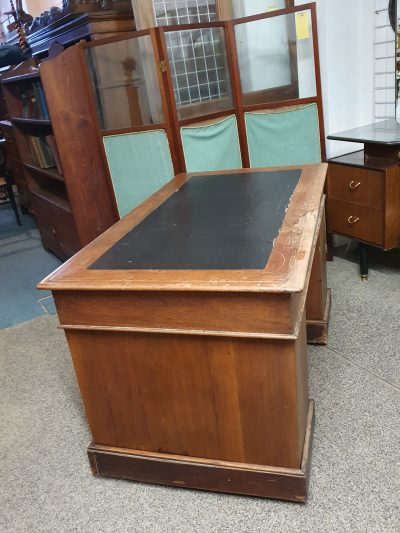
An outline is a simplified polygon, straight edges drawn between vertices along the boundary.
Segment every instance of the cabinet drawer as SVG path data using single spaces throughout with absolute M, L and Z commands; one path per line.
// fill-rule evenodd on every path
M 53 206 L 53 218 L 55 233 L 57 239 L 61 248 L 65 254 L 65 255 L 70 256 L 74 255 L 80 248 L 78 236 L 75 228 L 75 224 L 73 219 L 72 214 Z
M 378 209 L 383 209 L 384 205 L 384 196 L 385 176 L 384 172 L 377 171 L 342 165 L 330 164 L 328 174 L 328 194 L 330 198 L 341 200 L 352 203 L 372 207 Z
M 384 246 L 384 211 L 360 205 L 329 198 L 327 203 L 328 223 L 328 228 L 330 232 L 337 233 L 353 238 L 362 240 L 380 246 Z
M 59 208 L 33 193 L 37 223 L 42 237 L 43 243 L 46 248 L 50 249 L 58 256 L 64 259 L 70 257 L 80 249 L 79 241 L 73 218 L 71 213 Z

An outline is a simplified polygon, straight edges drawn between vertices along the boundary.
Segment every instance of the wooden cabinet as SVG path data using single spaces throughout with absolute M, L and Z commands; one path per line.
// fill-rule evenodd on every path
M 400 246 L 400 124 L 394 119 L 383 121 L 329 135 L 330 140 L 360 143 L 364 144 L 364 150 L 354 152 L 329 160 L 328 183 L 328 199 L 327 206 L 329 232 L 343 235 L 359 241 L 361 279 L 368 279 L 368 245 L 376 246 L 386 251 Z
M 7 137 L 9 141 L 7 162 L 18 186 L 22 203 L 35 216 L 44 246 L 63 260 L 70 257 L 113 224 L 117 218 L 108 199 L 106 203 L 102 199 L 109 194 L 104 187 L 99 186 L 100 175 L 94 176 L 90 162 L 76 153 L 75 148 L 81 144 L 88 148 L 82 141 L 83 131 L 78 130 L 70 131 L 64 121 L 59 128 L 53 129 L 52 121 L 56 106 L 62 107 L 63 103 L 61 99 L 48 105 L 41 79 L 38 60 L 31 59 L 11 70 L 2 78 L 2 87 L 10 119 Z M 78 179 L 70 160 L 84 168 L 87 179 Z M 101 215 L 92 206 L 97 206 L 101 211 Z M 94 153 L 89 153 L 87 157 L 92 158 Z M 78 83 L 75 90 L 80 90 Z
M 23 166 L 16 141 L 15 140 L 12 127 L 12 123 L 8 120 L 5 119 L 0 121 L 0 128 L 2 136 L 6 139 L 5 149 L 6 167 L 7 171 L 11 175 L 18 190 L 19 196 L 19 202 L 22 208 L 30 212 L 32 208 L 31 199 L 29 193 L 29 188 L 27 184 L 23 170 Z
M 329 160 L 328 183 L 328 198 L 327 207 L 329 232 L 339 234 L 387 250 L 393 249 L 400 245 L 400 168 L 396 161 L 374 158 L 367 158 L 362 150 Z
M 53 252 L 62 259 L 68 258 L 103 232 L 118 219 L 114 205 L 110 200 L 110 192 L 104 178 L 104 166 L 96 132 L 83 126 L 92 123 L 91 114 L 88 110 L 85 83 L 80 76 L 79 64 L 64 64 L 60 71 L 62 80 L 56 92 L 47 93 L 39 66 L 46 66 L 52 62 L 44 58 L 48 53 L 55 58 L 55 52 L 48 52 L 54 42 L 58 43 L 57 51 L 76 42 L 107 38 L 132 32 L 135 28 L 132 12 L 107 10 L 99 12 L 70 14 L 29 36 L 28 40 L 34 57 L 15 67 L 11 67 L 1 75 L 0 111 L 7 119 L 0 122 L 2 132 L 7 141 L 7 165 L 18 187 L 20 203 L 35 216 L 45 248 Z M 53 146 L 49 148 L 57 153 L 58 163 L 41 165 L 33 159 L 31 137 L 46 139 L 49 135 L 53 138 Z M 44 78 L 58 77 L 54 70 L 60 68 L 58 63 L 53 67 L 44 68 Z M 72 106 L 73 123 L 69 122 L 67 115 Z M 26 98 L 30 94 L 35 99 L 34 103 Z M 18 42 L 18 36 L 16 36 L 9 43 Z M 48 112 L 40 113 L 43 109 L 43 104 Z
M 27 211 L 27 212 L 31 210 L 31 203 L 28 186 L 24 174 L 20 155 L 13 131 L 13 127 L 8 114 L 6 103 L 3 93 L 1 82 L 0 85 L 0 134 L 6 141 L 3 148 L 5 159 L 5 166 L 6 170 L 13 180 L 18 190 L 19 196 L 19 203 L 22 209 Z M 2 69 L 0 76 L 0 80 L 13 68 L 11 67 L 7 67 Z

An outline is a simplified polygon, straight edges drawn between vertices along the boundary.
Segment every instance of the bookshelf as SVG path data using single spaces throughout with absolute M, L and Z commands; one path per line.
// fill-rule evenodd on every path
M 4 152 L 6 163 L 6 170 L 11 175 L 18 190 L 19 202 L 21 208 L 24 213 L 30 212 L 31 207 L 29 190 L 26 182 L 20 155 L 14 136 L 12 123 L 9 118 L 5 100 L 3 95 L 1 83 L 0 86 L 0 134 L 6 141 L 4 148 Z M 0 81 L 7 72 L 11 70 L 12 67 L 4 67 L 0 69 Z
M 30 211 L 36 219 L 44 247 L 62 259 L 67 259 L 109 227 L 116 219 L 111 209 L 103 206 L 95 179 L 77 179 L 77 174 L 70 170 L 69 159 L 74 159 L 76 155 L 73 148 L 75 142 L 84 144 L 79 131 L 72 132 L 62 124 L 61 130 L 66 132 L 67 136 L 58 137 L 53 127 L 51 111 L 47 101 L 39 69 L 39 60 L 32 58 L 10 70 L 3 76 L 1 81 L 10 123 L 20 155 L 20 172 L 26 185 L 30 201 Z M 92 206 L 98 204 L 104 207 L 101 217 Z M 52 103 L 53 113 L 56 106 L 63 106 L 65 102 L 61 99 Z M 85 169 L 85 161 L 80 158 L 80 163 Z M 62 142 L 62 150 L 58 150 Z

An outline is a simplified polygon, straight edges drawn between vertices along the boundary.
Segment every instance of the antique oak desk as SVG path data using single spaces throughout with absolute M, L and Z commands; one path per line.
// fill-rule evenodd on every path
M 180 175 L 40 283 L 40 288 L 53 290 L 61 325 L 66 334 L 93 439 L 88 451 L 93 474 L 200 489 L 301 501 L 306 499 L 314 414 L 314 406 L 308 394 L 306 308 L 310 341 L 325 342 L 329 301 L 326 288 L 325 266 L 324 189 L 326 164 L 278 170 L 244 170 L 198 175 Z

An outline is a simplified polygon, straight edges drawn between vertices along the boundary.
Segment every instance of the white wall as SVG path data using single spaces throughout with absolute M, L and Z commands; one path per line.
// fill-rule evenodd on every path
M 23 6 L 26 12 L 30 13 L 34 17 L 38 16 L 43 12 L 50 9 L 50 7 L 56 6 L 60 6 L 62 4 L 62 0 L 23 0 Z M 10 11 L 10 4 L 9 0 L 0 0 L 0 12 L 2 13 Z
M 62 2 L 59 0 L 25 0 L 27 7 L 27 11 L 34 17 L 39 16 L 40 14 L 54 6 L 59 6 Z
M 373 27 L 375 0 L 317 0 L 319 40 L 326 134 L 339 132 L 348 129 L 374 122 L 373 109 Z M 353 143 L 341 143 L 334 141 L 327 141 L 327 148 L 328 158 L 355 150 L 360 146 Z M 299 0 L 295 3 L 299 5 L 308 2 Z
M 34 17 L 38 16 L 43 12 L 50 9 L 50 7 L 56 6 L 60 6 L 62 4 L 62 0 L 23 0 L 23 9 Z M 10 0 L 0 0 L 0 18 L 4 19 L 3 13 L 10 11 Z M 8 31 L 6 27 L 0 29 L 5 32 Z

